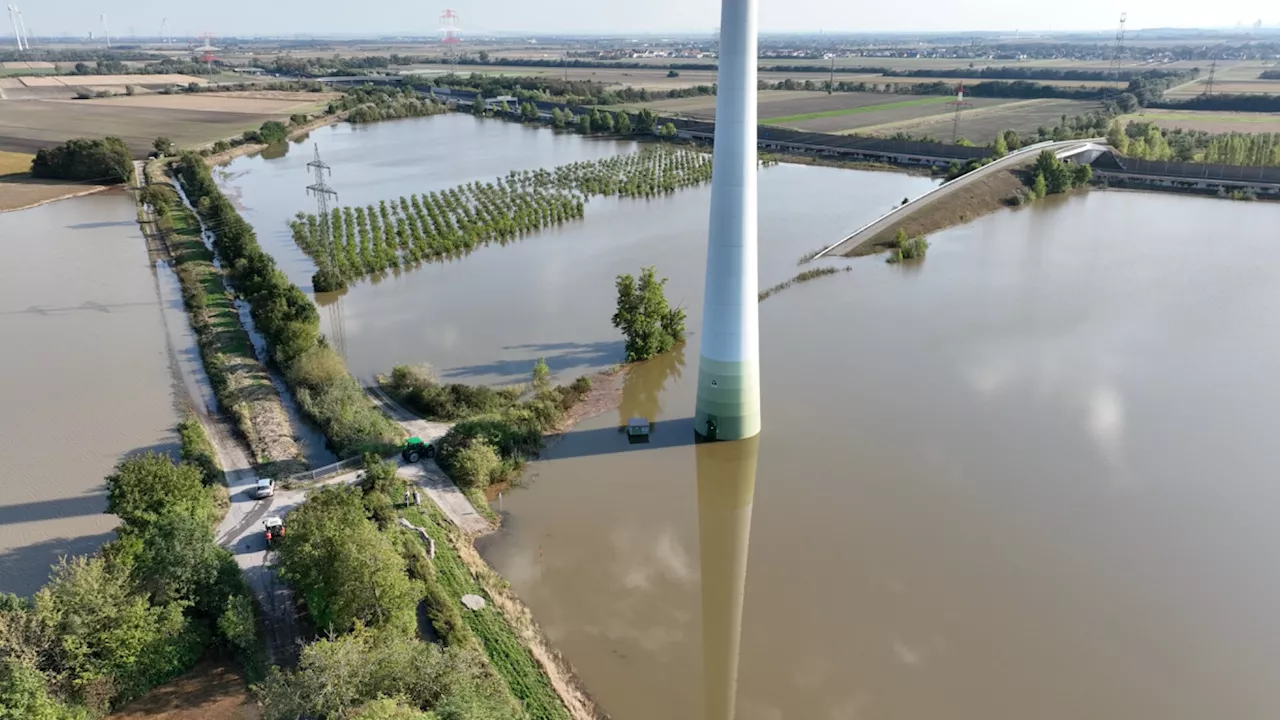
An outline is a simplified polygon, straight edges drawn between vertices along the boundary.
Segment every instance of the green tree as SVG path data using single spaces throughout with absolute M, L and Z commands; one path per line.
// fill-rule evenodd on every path
M 617 112 L 615 125 L 618 133 L 626 135 L 632 133 L 632 126 L 630 118 L 630 114 L 624 111 Z
M 585 114 L 578 117 L 580 132 L 585 135 L 593 133 L 593 125 L 590 115 Z
M 1072 188 L 1070 172 L 1063 162 L 1057 158 L 1053 150 L 1046 149 L 1041 151 L 1037 157 L 1034 167 L 1034 172 L 1044 177 L 1048 193 L 1053 194 L 1061 193 Z
M 675 78 L 680 76 L 679 72 L 673 69 L 668 71 L 667 76 L 669 78 Z
M 565 129 L 568 120 L 565 116 L 565 113 L 559 108 L 553 108 L 552 113 L 552 123 L 554 128 L 559 129 Z M 571 118 L 572 113 L 569 113 Z
M 158 136 L 153 142 L 153 147 L 156 153 L 161 156 L 169 154 L 173 148 L 173 143 L 170 138 L 163 136 Z
M 602 132 L 611 133 L 614 131 L 614 117 L 612 113 L 606 112 L 598 113 L 599 123 L 597 126 Z M 594 120 L 592 124 L 596 124 Z
M 544 389 L 549 383 L 551 373 L 545 359 L 540 357 L 533 367 L 532 374 L 532 383 L 535 389 Z
M 1107 133 L 1107 143 L 1117 152 L 1122 155 L 1127 154 L 1129 142 L 1129 139 L 1123 128 L 1119 119 L 1113 119 Z
M 186 515 L 208 525 L 213 524 L 213 505 L 209 490 L 205 488 L 199 470 L 189 465 L 175 465 L 166 454 L 146 453 L 122 461 L 106 479 L 108 495 L 108 512 L 119 517 L 125 525 L 125 531 L 142 532 L 163 515 L 173 513 Z
M 360 477 L 360 487 L 365 494 L 378 493 L 394 498 L 404 492 L 404 480 L 399 477 L 396 472 L 397 468 L 394 463 L 383 460 L 378 454 L 370 452 L 364 455 L 363 473 Z
M 360 623 L 370 627 L 385 627 L 404 634 L 413 632 L 418 591 L 405 573 L 404 562 L 391 543 L 366 516 L 361 492 L 358 488 L 328 487 L 312 496 L 288 516 L 289 531 L 279 551 L 280 573 L 299 592 L 318 627 L 344 633 Z
M 521 119 L 527 122 L 533 122 L 538 120 L 539 114 L 537 107 L 531 102 L 526 102 L 521 105 Z
M 996 136 L 993 146 L 992 156 L 996 158 L 1001 158 L 1008 154 L 1009 150 L 1008 145 L 1003 133 Z
M 1047 182 L 1043 173 L 1038 171 L 1035 175 L 1032 187 L 1032 192 L 1035 198 L 1039 199 L 1045 197 L 1048 191 L 1047 186 Z
M 168 512 L 149 524 L 139 535 L 140 546 L 132 560 L 131 571 L 138 588 L 151 596 L 152 602 L 161 605 L 178 601 L 194 603 L 217 584 L 219 570 L 225 551 L 217 546 L 207 521 L 177 512 Z M 219 603 L 226 598 L 220 596 Z
M 1071 167 L 1071 183 L 1073 187 L 1081 187 L 1086 185 L 1092 180 L 1092 167 L 1087 164 L 1076 164 Z
M 8 658 L 0 662 L 0 720 L 89 720 L 90 716 L 88 710 L 82 707 L 68 707 L 50 694 L 45 676 L 30 661 Z
M 129 182 L 133 177 L 133 165 L 131 153 L 122 139 L 112 137 L 101 139 L 74 139 L 58 146 L 39 150 L 32 162 L 31 171 L 32 177 L 95 182 L 104 184 Z
M 476 116 L 483 116 L 485 113 L 485 102 L 481 93 L 476 93 L 472 105 L 472 114 Z
M 75 557 L 54 566 L 49 583 L 35 595 L 33 615 L 58 639 L 55 663 L 65 671 L 73 694 L 86 699 L 91 707 L 104 707 L 111 698 L 128 699 L 173 677 L 193 665 L 203 650 L 201 639 L 184 617 L 182 602 L 152 607 L 144 596 L 134 592 L 127 571 L 100 558 Z
M 677 130 L 672 122 L 663 124 L 659 132 L 659 136 L 666 139 L 674 139 L 677 135 Z
M 444 720 L 510 720 L 524 715 L 503 682 L 491 671 L 477 649 L 470 647 L 450 647 L 443 650 L 433 644 L 423 643 L 407 635 L 359 629 L 347 635 L 319 640 L 304 647 L 297 668 L 289 672 L 276 669 L 253 689 L 261 705 L 264 720 L 296 720 L 301 717 L 330 718 L 354 718 L 369 710 L 368 704 L 378 700 L 393 699 L 393 708 L 373 706 L 378 712 L 412 708 L 435 713 Z M 365 716 L 364 720 L 387 717 L 402 720 L 401 715 Z
M 502 461 L 493 445 L 483 438 L 473 438 L 463 447 L 453 454 L 450 462 L 452 479 L 464 488 L 485 488 L 490 484 L 495 474 L 501 467 Z
M 269 145 L 273 145 L 285 141 L 288 135 L 287 127 L 281 122 L 272 120 L 263 123 L 260 127 L 258 133 L 262 142 Z
M 232 648 L 247 657 L 255 651 L 257 644 L 256 620 L 253 601 L 248 594 L 228 596 L 222 612 L 216 621 L 218 630 Z
M 685 327 L 685 313 L 680 307 L 670 308 L 663 289 L 667 279 L 657 280 L 654 267 L 645 267 L 638 280 L 629 274 L 619 275 L 616 280 L 617 294 L 617 309 L 612 318 L 613 326 L 622 331 L 626 342 L 626 361 L 631 362 L 642 361 L 667 351 L 684 339 Z
M 637 115 L 636 124 L 636 132 L 643 134 L 651 133 L 655 129 L 657 121 L 657 115 L 647 108 L 643 108 Z

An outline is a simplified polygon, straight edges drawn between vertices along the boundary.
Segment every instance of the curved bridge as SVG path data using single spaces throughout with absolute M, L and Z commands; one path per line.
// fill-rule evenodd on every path
M 1053 150 L 1059 159 L 1076 163 L 1089 163 L 1109 149 L 1103 137 L 1083 140 L 1057 141 L 1046 141 L 1023 147 L 985 166 L 947 182 L 875 219 L 834 244 L 817 253 L 812 259 L 818 259 L 831 254 L 842 254 L 889 228 L 906 215 L 954 191 L 1000 170 L 1009 168 L 1034 157 L 1044 150 Z

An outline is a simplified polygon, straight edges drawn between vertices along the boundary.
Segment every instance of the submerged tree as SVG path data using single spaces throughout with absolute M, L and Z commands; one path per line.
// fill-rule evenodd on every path
M 667 279 L 657 280 L 654 267 L 643 268 L 638 280 L 630 274 L 619 275 L 616 282 L 618 295 L 616 311 L 612 319 L 613 325 L 624 333 L 626 344 L 626 361 L 631 362 L 642 361 L 668 351 L 676 344 L 684 340 L 686 314 L 680 307 L 670 308 L 663 289 Z

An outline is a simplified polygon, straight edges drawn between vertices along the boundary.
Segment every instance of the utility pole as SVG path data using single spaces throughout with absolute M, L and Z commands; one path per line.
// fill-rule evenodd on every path
M 834 52 L 831 56 L 830 72 L 829 77 L 828 94 L 831 95 L 834 90 L 834 71 L 835 57 Z

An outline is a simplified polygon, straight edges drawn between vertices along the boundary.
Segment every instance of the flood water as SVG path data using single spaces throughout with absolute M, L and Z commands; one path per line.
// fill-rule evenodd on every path
M 667 296 L 689 308 L 691 345 L 635 369 L 626 379 L 622 408 L 584 423 L 529 467 L 525 485 L 503 495 L 504 529 L 478 543 L 614 719 L 725 718 L 1143 718 L 1270 717 L 1280 712 L 1271 669 L 1280 666 L 1280 564 L 1276 564 L 1279 445 L 1270 441 L 1280 405 L 1280 339 L 1271 310 L 1280 300 L 1280 207 L 1176 196 L 1102 191 L 1000 213 L 937 235 L 923 264 L 892 267 L 873 257 L 851 262 L 852 271 L 785 290 L 760 308 L 764 430 L 754 443 L 691 445 L 706 224 L 705 189 L 653 201 L 592 201 L 584 222 L 352 289 L 321 313 L 362 378 L 401 362 L 431 362 L 448 378 L 499 382 L 521 378 L 539 354 L 565 375 L 616 362 L 622 345 L 610 326 L 614 274 L 653 264 L 670 279 Z M 343 203 L 362 203 L 580 158 L 608 144 L 500 123 L 452 116 L 316 132 Z M 931 184 L 919 177 L 783 165 L 760 172 L 761 287 L 790 278 L 800 253 L 828 243 Z M 307 285 L 312 269 L 290 241 L 285 220 L 307 204 L 305 163 L 311 154 L 295 148 L 285 158 L 237 160 L 224 184 L 241 195 L 261 238 L 295 280 Z M 617 427 L 636 414 L 655 420 L 653 443 L 628 446 Z
M 176 449 L 177 398 L 160 290 L 174 278 L 153 274 L 136 220 L 134 203 L 126 193 L 112 193 L 72 199 L 24 211 L 0 214 L 0 417 L 0 591 L 30 594 L 47 579 L 49 567 L 60 555 L 92 552 L 111 537 L 116 518 L 103 514 L 106 505 L 103 479 L 124 455 L 150 450 L 169 451 Z
M 629 377 L 621 409 L 583 424 L 529 468 L 529 487 L 506 494 L 504 530 L 481 545 L 613 718 L 725 718 L 726 672 L 737 662 L 737 718 L 1139 718 L 1271 717 L 1280 712 L 1280 694 L 1269 671 L 1280 665 L 1280 567 L 1277 563 L 1280 446 L 1271 441 L 1280 406 L 1280 334 L 1271 310 L 1280 300 L 1280 207 L 1112 191 L 1005 212 L 935 236 L 927 260 L 915 267 L 888 266 L 876 257 L 857 261 L 851 274 L 788 289 L 760 309 L 764 429 L 756 446 L 690 445 L 697 350 L 654 360 Z M 628 446 L 615 428 L 637 413 L 657 419 L 653 444 Z M 725 512 L 746 502 L 750 553 L 742 516 Z M 740 652 L 730 627 L 740 611 Z
M 526 379 L 539 356 L 563 379 L 605 368 L 623 360 L 622 344 L 610 323 L 615 296 L 614 277 L 653 264 L 669 281 L 667 297 L 700 315 L 709 185 L 653 200 L 592 198 L 584 220 L 533 235 L 509 245 L 485 247 L 458 261 L 432 264 L 354 285 L 344 293 L 319 295 L 323 331 L 346 357 L 353 374 L 366 381 L 400 363 L 430 363 L 444 379 L 476 383 L 511 382 Z M 313 132 L 308 140 L 318 145 L 342 204 L 359 205 L 491 179 L 517 169 L 535 169 L 635 151 L 636 143 L 592 139 L 504 122 L 456 114 L 362 126 L 339 125 Z M 931 179 L 902 174 L 781 165 L 763 169 L 760 178 L 761 283 L 766 287 L 796 275 L 799 255 L 835 241 L 908 197 L 917 197 L 935 184 Z M 292 146 L 286 157 L 240 157 L 217 174 L 226 193 L 236 199 L 264 245 L 296 284 L 309 289 L 314 266 L 293 243 L 287 223 L 299 211 L 315 211 L 315 200 L 306 194 L 311 146 Z

